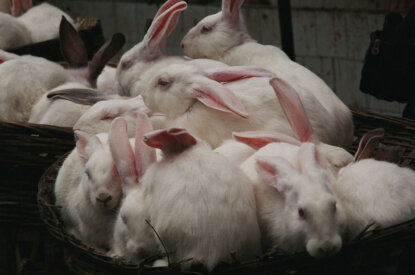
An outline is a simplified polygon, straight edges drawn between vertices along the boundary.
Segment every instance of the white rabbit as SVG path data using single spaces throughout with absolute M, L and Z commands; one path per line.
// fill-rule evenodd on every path
M 147 215 L 151 224 L 162 240 L 172 262 L 177 262 L 192 258 L 192 262 L 201 263 L 209 270 L 213 269 L 219 262 L 232 262 L 232 253 L 239 261 L 245 261 L 251 259 L 260 253 L 260 236 L 255 211 L 255 200 L 252 185 L 241 170 L 224 157 L 214 152 L 203 142 L 197 140 L 183 129 L 173 128 L 154 131 L 145 135 L 144 141 L 150 146 L 163 150 L 163 158 L 149 167 L 140 182 L 144 198 L 144 204 L 148 210 Z M 143 227 L 146 222 L 142 220 Z
M 25 12 L 25 13 L 18 17 L 18 20 L 24 24 L 29 31 L 31 35 L 32 43 L 35 43 L 57 38 L 59 37 L 59 28 L 62 17 L 65 17 L 70 24 L 75 28 L 74 20 L 66 13 L 54 6 L 47 3 L 42 3 L 31 8 Z
M 332 255 L 338 252 L 342 245 L 342 236 L 346 225 L 344 209 L 331 189 L 331 183 L 336 179 L 326 169 L 319 164 L 314 143 L 304 143 L 299 147 L 285 143 L 287 151 L 291 145 L 294 150 L 298 150 L 298 154 L 292 154 L 293 158 L 289 160 L 277 156 L 251 155 L 255 160 L 257 174 L 251 174 L 251 179 L 255 184 L 258 216 L 262 234 L 264 247 L 269 247 L 276 243 L 280 248 L 289 252 L 297 252 L 306 250 L 313 257 L 322 257 Z
M 86 49 L 80 36 L 72 26 L 63 18 L 60 29 L 61 33 L 61 46 L 63 54 L 72 69 L 64 70 L 65 73 L 69 75 L 67 81 L 63 84 L 52 89 L 54 92 L 61 91 L 61 96 L 65 95 L 73 94 L 72 98 L 79 95 L 75 89 L 81 89 L 83 95 L 85 100 L 85 89 L 96 85 L 97 78 L 104 67 L 106 62 L 122 47 L 125 41 L 123 35 L 115 34 L 110 41 L 104 44 L 93 57 L 90 63 L 88 64 Z M 37 103 L 30 101 L 26 102 L 27 105 L 34 104 L 29 118 L 29 122 L 63 126 L 68 126 L 72 127 L 82 114 L 89 108 L 69 101 L 49 99 L 48 94 L 40 95 Z M 94 91 L 92 94 L 87 92 L 89 104 L 109 97 L 101 96 Z M 44 89 L 39 89 L 38 93 L 45 92 Z M 12 97 L 19 97 L 19 94 Z M 28 77 L 37 77 L 29 75 Z
M 356 161 L 339 170 L 337 180 L 333 185 L 333 189 L 345 208 L 347 217 L 347 231 L 344 237 L 347 240 L 352 240 L 364 230 L 367 226 L 373 222 L 375 226 L 382 227 L 388 227 L 415 218 L 415 171 L 409 168 L 401 167 L 393 163 L 371 159 L 365 159 L 372 154 L 374 147 L 370 139 L 382 137 L 382 131 L 376 130 L 366 134 L 358 148 L 366 147 L 356 152 Z M 361 146 L 363 140 L 363 146 Z
M 97 90 L 104 94 L 114 94 L 118 93 L 118 90 L 114 86 L 116 82 L 116 68 L 111 66 L 105 66 L 101 73 L 98 77 L 96 87 L 97 85 Z
M 214 149 L 214 151 L 226 157 L 233 163 L 237 165 L 239 165 L 243 162 L 250 156 L 254 153 L 255 153 L 255 149 L 252 148 L 248 145 L 246 145 L 242 143 L 232 139 L 229 139 L 224 141 L 221 145 Z
M 296 84 L 312 93 L 336 120 L 339 126 L 341 133 L 342 144 L 350 145 L 352 141 L 353 125 L 351 112 L 345 104 L 338 98 L 324 81 L 312 72 L 303 66 L 290 60 L 278 47 L 267 45 L 262 45 L 253 40 L 249 35 L 246 29 L 242 16 L 240 16 L 240 10 L 243 0 L 222 0 L 222 11 L 203 19 L 185 35 L 181 44 L 184 50 L 185 54 L 193 58 L 211 58 L 225 63 L 231 65 L 250 65 L 259 66 L 269 70 L 291 85 Z
M 153 111 L 164 113 L 167 118 L 166 124 L 170 127 L 181 127 L 185 128 L 194 135 L 206 141 L 214 148 L 218 146 L 226 139 L 230 139 L 233 131 L 264 130 L 275 130 L 290 135 L 294 135 L 285 117 L 267 77 L 274 76 L 267 71 L 253 67 L 241 66 L 211 68 L 204 70 L 188 64 L 172 64 L 162 68 L 151 69 L 142 77 L 148 79 L 142 93 L 145 104 Z M 310 119 L 314 134 L 316 139 L 329 144 L 345 146 L 340 135 L 342 134 L 336 119 L 332 117 L 313 95 L 300 87 L 296 87 Z M 275 78 L 271 84 L 281 89 L 294 89 L 281 79 Z
M 19 47 L 27 44 L 41 42 L 47 40 L 58 38 L 59 34 L 59 25 L 62 15 L 69 21 L 71 25 L 75 26 L 72 18 L 67 14 L 61 10 L 47 3 L 43 3 L 39 5 L 32 7 L 32 0 L 9 0 L 12 16 L 4 13 L 0 13 L 0 49 L 9 49 Z
M 91 135 L 77 130 L 75 134 L 77 138 L 76 148 L 72 152 L 65 160 L 57 176 L 55 184 L 55 189 L 56 205 L 62 207 L 60 211 L 63 222 L 68 233 L 72 234 L 87 244 L 95 246 L 102 249 L 108 249 L 112 241 L 113 229 L 113 224 L 117 216 L 117 210 L 122 196 L 121 187 L 121 181 L 117 172 L 115 166 L 109 147 L 106 143 L 107 139 L 107 134 Z
M 140 184 L 141 178 L 149 165 L 153 163 L 156 158 L 154 149 L 146 146 L 142 140 L 144 133 L 153 130 L 149 120 L 143 113 L 139 113 L 137 120 L 137 130 L 135 139 L 129 139 L 127 132 L 127 122 L 122 118 L 118 118 L 114 120 L 111 126 L 111 131 L 118 134 L 113 136 L 109 140 L 111 151 L 119 174 L 121 178 L 124 197 L 114 228 L 114 233 L 113 242 L 109 254 L 112 256 L 119 256 L 132 263 L 138 263 L 147 256 L 159 253 L 157 242 L 149 226 L 144 220 L 148 218 L 147 213 L 147 209 L 144 204 L 144 195 Z
M 169 64 L 190 62 L 191 64 L 205 68 L 214 66 L 217 67 L 225 64 L 214 60 L 204 59 L 191 60 L 181 56 L 166 56 L 164 51 L 167 39 L 173 30 L 177 23 L 181 12 L 187 8 L 186 2 L 179 0 L 167 0 L 160 8 L 154 18 L 152 23 L 142 41 L 126 52 L 121 58 L 117 68 L 117 81 L 115 86 L 118 90 L 120 95 L 129 96 L 136 96 L 141 93 L 143 84 L 148 80 L 142 76 L 149 69 L 155 67 L 162 68 Z

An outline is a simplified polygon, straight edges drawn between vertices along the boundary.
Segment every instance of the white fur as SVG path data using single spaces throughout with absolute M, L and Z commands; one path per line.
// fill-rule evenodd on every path
M 259 240 L 259 231 L 255 213 L 255 201 L 252 186 L 248 179 L 237 166 L 230 163 L 228 159 L 213 152 L 202 141 L 176 156 L 166 157 L 149 167 L 141 182 L 143 190 L 145 204 L 148 208 L 148 217 L 163 241 L 166 247 L 172 262 L 176 262 L 192 258 L 193 262 L 203 263 L 210 271 L 221 261 L 228 262 L 232 261 L 231 253 L 235 253 L 235 257 L 241 261 L 251 259 L 260 253 Z
M 225 84 L 226 88 L 232 90 L 246 108 L 248 115 L 246 119 L 240 117 L 232 113 L 227 113 L 211 109 L 200 103 L 194 98 L 188 96 L 185 91 L 191 89 L 198 79 L 205 76 L 200 73 L 201 69 L 197 66 L 190 66 L 190 64 L 172 64 L 166 67 L 150 70 L 142 77 L 148 79 L 142 93 L 145 104 L 153 111 L 164 113 L 167 118 L 166 124 L 170 127 L 180 127 L 188 129 L 192 134 L 206 141 L 214 148 L 218 146 L 226 139 L 231 139 L 233 131 L 264 130 L 273 130 L 290 135 L 295 136 L 282 111 L 274 91 L 269 83 L 269 79 L 259 77 L 244 79 Z M 301 99 L 311 123 L 316 139 L 334 145 L 342 145 L 342 132 L 334 117 L 332 117 L 313 95 L 300 87 L 295 86 Z M 171 82 L 170 86 L 166 89 L 162 89 L 156 85 L 161 77 Z
M 106 146 L 107 134 L 97 135 L 103 144 L 94 149 L 89 159 L 84 163 L 76 148 L 72 152 L 65 160 L 58 174 L 55 184 L 55 189 L 56 205 L 63 208 L 60 210 L 67 232 L 77 237 L 85 243 L 91 245 L 104 249 L 108 249 L 112 241 L 113 225 L 117 216 L 117 210 L 121 196 L 121 186 L 120 179 L 116 171 L 114 164 L 108 145 Z M 112 198 L 108 204 L 103 205 L 95 200 L 100 192 L 106 192 L 111 194 Z
M 352 239 L 358 235 L 370 222 L 375 222 L 375 226 L 386 227 L 394 225 L 398 223 L 406 221 L 415 217 L 415 171 L 408 168 L 404 168 L 392 163 L 370 159 L 365 159 L 360 161 L 350 164 L 339 171 L 338 178 L 333 187 L 335 192 L 345 207 L 348 221 L 348 234 L 345 239 Z
M 30 117 L 28 122 L 34 123 L 52 125 L 66 127 L 72 127 L 82 115 L 84 113 L 90 108 L 90 106 L 78 104 L 68 100 L 60 99 L 52 100 L 47 98 L 47 94 L 45 92 L 32 108 Z M 86 86 L 80 83 L 73 82 L 69 82 L 59 86 L 51 90 L 50 92 L 64 89 L 75 88 L 87 88 Z
M 341 204 L 331 190 L 331 183 L 334 179 L 333 175 L 321 168 L 314 168 L 306 171 L 299 172 L 301 159 L 298 146 L 285 143 L 271 143 L 256 152 L 241 165 L 241 169 L 245 172 L 254 184 L 255 188 L 257 205 L 257 212 L 262 234 L 262 242 L 265 249 L 273 244 L 289 252 L 297 252 L 306 250 L 314 257 L 321 257 L 335 253 L 341 248 L 342 242 L 341 237 L 345 224 L 345 215 Z M 258 174 L 257 161 L 268 157 L 281 157 L 293 167 L 289 170 L 283 169 L 276 174 L 278 189 L 266 183 Z M 307 218 L 303 219 L 298 215 L 299 208 L 306 212 Z M 336 203 L 336 213 L 332 210 Z
M 6 61 L 0 65 L 0 76 L 2 80 L 0 83 L 0 119 L 22 121 L 28 121 L 32 107 L 44 93 L 64 83 L 75 80 L 75 78 L 59 65 L 42 58 L 31 56 L 22 56 L 22 57 Z
M 221 145 L 214 149 L 214 151 L 224 156 L 230 160 L 233 164 L 239 165 L 243 163 L 246 159 L 254 153 L 255 153 L 255 150 L 250 147 L 249 146 L 237 141 L 236 141 L 232 139 L 228 139 L 230 140 L 225 140 Z
M 109 66 L 105 66 L 103 70 L 100 74 L 97 79 L 97 90 L 104 94 L 117 94 L 118 92 L 114 86 L 116 81 L 116 68 Z
M 58 38 L 59 36 L 59 27 L 61 20 L 62 16 L 65 16 L 69 23 L 75 27 L 73 19 L 67 14 L 58 8 L 47 3 L 43 3 L 29 9 L 26 13 L 18 17 L 18 21 L 22 23 L 27 28 L 30 33 L 32 43 L 41 42 L 46 40 Z
M 335 119 L 340 128 L 339 142 L 344 148 L 351 144 L 353 136 L 353 128 L 351 112 L 345 104 L 337 97 L 326 83 L 315 74 L 303 66 L 290 60 L 277 46 L 262 45 L 253 40 L 247 32 L 241 15 L 236 23 L 223 16 L 222 11 L 216 14 L 211 15 L 203 19 L 185 35 L 182 41 L 182 46 L 184 50 L 185 54 L 193 58 L 211 58 L 225 63 L 231 65 L 253 65 L 262 67 L 274 73 L 280 78 L 286 81 L 290 84 L 297 84 L 306 89 L 313 94 Z M 212 27 L 212 31 L 204 33 L 200 33 L 204 25 Z
M 29 44 L 32 42 L 29 30 L 27 29 L 25 25 L 20 22 L 14 17 L 6 13 L 0 12 L 0 49 L 10 49 L 19 47 L 25 45 Z

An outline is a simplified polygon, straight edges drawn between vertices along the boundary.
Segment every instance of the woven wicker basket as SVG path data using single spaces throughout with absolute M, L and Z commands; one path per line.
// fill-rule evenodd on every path
M 415 265 L 411 253 L 415 252 L 415 244 L 410 243 L 415 240 L 415 220 L 389 228 L 366 232 L 354 241 L 345 245 L 339 254 L 329 259 L 317 260 L 304 253 L 293 255 L 287 255 L 275 248 L 259 258 L 247 263 L 238 263 L 228 266 L 222 266 L 214 270 L 213 274 L 415 274 Z M 57 208 L 54 204 L 54 183 L 58 170 L 64 160 L 64 156 L 48 169 L 43 175 L 39 183 L 38 204 L 42 218 L 52 235 L 64 242 L 66 249 L 66 262 L 71 270 L 81 274 L 174 274 L 181 273 L 175 268 L 176 264 L 167 268 L 152 268 L 144 265 L 140 266 L 130 265 L 117 258 L 105 256 L 105 252 L 83 244 L 79 239 L 66 233 L 58 214 Z M 396 146 L 400 154 L 396 161 L 403 166 L 415 167 L 415 121 L 380 115 L 353 111 L 356 140 L 350 150 L 353 154 L 357 147 L 357 142 L 362 135 L 371 129 L 382 127 L 386 130 L 386 134 L 381 143 L 388 146 Z M 181 272 L 188 274 L 193 272 Z

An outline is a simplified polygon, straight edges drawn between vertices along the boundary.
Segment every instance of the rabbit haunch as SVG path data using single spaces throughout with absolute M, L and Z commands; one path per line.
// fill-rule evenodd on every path
M 32 0 L 13 0 L 9 1 L 12 15 L 0 12 L 0 49 L 10 49 L 15 48 L 32 43 L 35 43 L 57 38 L 59 35 L 59 25 L 62 15 L 74 26 L 74 20 L 67 14 L 61 10 L 47 3 L 43 3 L 39 5 L 32 7 Z
M 211 58 L 225 63 L 231 65 L 253 65 L 262 67 L 269 70 L 274 73 L 280 78 L 292 85 L 298 85 L 312 93 L 334 118 L 340 130 L 339 143 L 342 147 L 346 147 L 351 144 L 353 137 L 353 127 L 351 111 L 347 107 L 334 93 L 322 79 L 303 66 L 290 60 L 278 47 L 267 45 L 262 45 L 253 40 L 249 35 L 239 10 L 244 0 L 222 0 L 222 10 L 216 14 L 210 15 L 203 19 L 185 35 L 181 44 L 185 53 L 192 58 Z
M 265 130 L 275 130 L 290 135 L 294 135 L 279 105 L 274 91 L 269 83 L 269 77 L 273 75 L 266 71 L 261 71 L 254 67 L 241 66 L 213 68 L 202 70 L 198 66 L 193 66 L 189 64 L 174 64 L 155 70 L 150 70 L 144 75 L 148 80 L 142 94 L 145 104 L 153 111 L 164 113 L 167 119 L 166 124 L 171 127 L 184 127 L 194 135 L 206 141 L 213 147 L 217 147 L 226 139 L 232 138 L 232 131 Z M 331 144 L 338 144 L 340 138 L 338 126 L 336 122 L 323 106 L 319 103 L 313 95 L 300 87 L 296 87 L 310 119 L 316 139 Z M 280 79 L 282 89 L 294 89 Z M 215 80 L 228 83 L 221 84 Z M 254 77 L 263 75 L 267 77 Z

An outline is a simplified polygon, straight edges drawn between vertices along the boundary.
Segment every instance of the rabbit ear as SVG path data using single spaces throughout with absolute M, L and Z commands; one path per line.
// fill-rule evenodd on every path
M 185 10 L 187 6 L 186 2 L 181 1 L 172 5 L 167 9 L 156 17 L 153 21 L 151 25 L 143 39 L 144 47 L 140 53 L 140 57 L 143 61 L 148 62 L 153 60 L 158 57 L 158 56 L 165 46 L 165 42 L 167 38 L 173 30 L 178 20 L 179 16 L 179 12 Z
M 88 67 L 88 60 L 87 51 L 84 43 L 82 39 L 78 33 L 72 25 L 68 21 L 63 15 L 62 17 L 59 29 L 59 36 L 61 52 L 65 59 L 69 64 L 70 68 Z
M 96 88 L 96 81 L 98 77 L 102 71 L 107 62 L 122 48 L 125 42 L 125 38 L 123 34 L 117 33 L 112 36 L 111 40 L 106 42 L 94 55 L 89 65 L 89 82 Z
M 184 0 L 169 0 L 165 2 L 159 9 L 154 17 L 154 19 L 161 15 L 163 13 L 171 7 L 177 3 L 182 1 Z
M 228 20 L 233 23 L 238 23 L 239 21 L 239 12 L 244 0 L 223 0 L 222 3 L 222 16 L 227 20 Z
M 225 112 L 232 113 L 244 118 L 248 118 L 248 114 L 244 106 L 237 96 L 229 89 L 223 85 L 217 82 L 212 80 L 205 77 L 194 77 L 192 80 L 193 85 L 192 85 L 187 89 L 185 91 L 188 95 L 195 98 L 208 107 L 214 109 Z
M 290 186 L 286 185 L 286 178 L 294 175 L 298 174 L 297 170 L 286 160 L 280 157 L 263 156 L 259 156 L 256 160 L 256 170 L 263 183 L 267 184 L 275 188 L 283 194 L 290 190 Z
M 314 171 L 319 168 L 325 168 L 326 164 L 326 161 L 323 156 L 320 155 L 316 149 L 315 144 L 308 142 L 307 143 L 303 143 L 300 147 L 298 155 L 298 160 L 300 171 L 303 173 L 311 172 Z
M 105 96 L 92 89 L 84 89 L 79 88 L 75 89 L 66 89 L 49 92 L 46 97 L 52 100 L 61 99 L 62 99 L 71 101 L 79 104 L 86 105 L 92 105 L 96 103 L 97 102 L 108 99 L 109 98 Z
M 127 127 L 127 121 L 123 118 L 119 117 L 114 120 L 111 125 L 108 138 L 110 149 L 112 155 L 118 172 L 121 178 L 123 191 L 127 189 L 138 184 L 138 174 L 136 168 L 134 153 L 131 147 L 128 136 Z
M 254 149 L 258 149 L 270 143 L 275 142 L 281 142 L 288 143 L 299 146 L 301 145 L 301 142 L 287 135 L 281 133 L 270 131 L 247 131 L 245 132 L 233 132 L 233 137 L 238 141 L 246 144 Z
M 19 58 L 21 56 L 11 53 L 10 53 L 0 49 L 0 64 L 8 60 Z
M 271 77 L 276 76 L 271 72 L 262 68 L 251 66 L 232 66 L 228 67 L 212 68 L 207 70 L 205 75 L 211 79 L 220 82 L 230 82 L 235 81 L 241 79 L 253 77 Z
M 19 16 L 23 14 L 29 9 L 33 6 L 32 0 L 9 0 L 9 3 L 11 14 L 15 17 Z
M 86 163 L 94 151 L 98 148 L 102 146 L 102 144 L 98 138 L 97 136 L 84 132 L 77 130 L 73 133 L 75 134 L 76 141 L 77 139 L 76 146 L 77 150 L 81 158 Z
M 189 148 L 197 143 L 196 139 L 185 130 L 178 128 L 172 128 L 170 129 L 163 129 L 154 131 L 146 134 L 143 139 L 146 144 L 151 147 L 157 148 L 162 150 L 165 155 L 171 155 L 178 154 Z
M 279 102 L 290 125 L 293 130 L 296 134 L 298 139 L 302 142 L 312 142 L 312 130 L 311 125 L 306 114 L 304 107 L 296 91 L 286 82 L 279 78 L 276 77 L 270 80 L 270 84 L 273 88 L 278 98 Z
M 146 114 L 139 112 L 137 118 L 136 132 L 135 143 L 135 154 L 136 168 L 139 178 L 141 178 L 146 170 L 150 165 L 156 161 L 156 154 L 154 149 L 146 146 L 143 140 L 145 134 L 153 130 L 151 123 Z
M 379 142 L 379 139 L 383 138 L 385 133 L 385 130 L 381 128 L 377 128 L 366 133 L 361 139 L 357 150 L 354 156 L 355 157 L 355 161 L 359 161 L 359 160 L 371 157 L 375 148 Z

